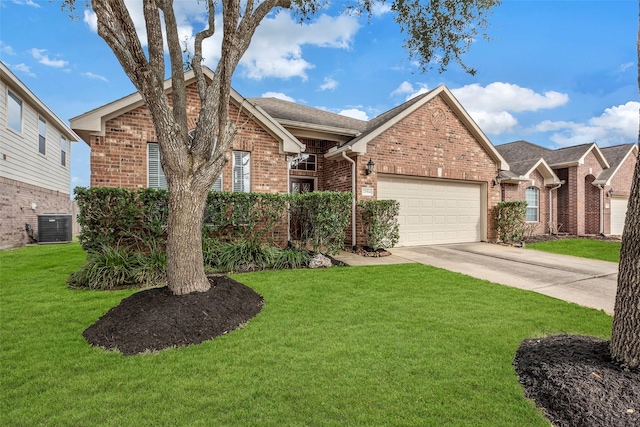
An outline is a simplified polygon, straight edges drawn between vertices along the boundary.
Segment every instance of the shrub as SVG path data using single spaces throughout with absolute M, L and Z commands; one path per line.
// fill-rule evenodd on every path
M 100 251 L 103 246 L 118 246 L 148 253 L 155 247 L 163 248 L 166 237 L 166 228 L 168 213 L 168 202 L 167 191 L 151 189 L 132 190 L 120 188 L 109 188 L 99 187 L 87 188 L 75 187 L 74 192 L 79 209 L 78 220 L 81 230 L 79 237 L 81 245 L 85 251 Z
M 135 276 L 138 284 L 153 285 L 157 285 L 166 282 L 166 271 L 167 259 L 165 250 L 157 247 L 153 247 L 148 255 L 140 253 L 138 254 L 140 263 L 135 272 Z
M 507 243 L 518 241 L 521 239 L 525 230 L 526 221 L 526 213 L 527 201 L 510 201 L 508 202 L 501 202 L 497 204 L 495 209 L 496 213 L 495 219 L 496 229 L 497 230 L 499 239 Z
M 87 259 L 84 265 L 67 279 L 67 284 L 73 288 L 83 288 L 107 290 L 125 286 L 131 286 L 139 283 L 137 276 L 138 271 L 142 264 L 140 254 L 131 252 L 125 248 L 108 246 L 104 246 L 98 251 L 92 251 L 88 253 Z
M 220 255 L 225 245 L 215 238 L 203 237 L 203 257 L 205 269 L 212 271 L 219 271 L 220 259 Z
M 203 223 L 203 232 L 206 236 L 233 242 L 241 240 L 251 240 L 274 244 L 277 225 L 285 219 L 286 199 L 284 195 L 260 193 L 223 192 L 210 192 L 208 196 Z
M 392 200 L 368 200 L 358 202 L 362 223 L 367 241 L 367 245 L 376 250 L 380 248 L 390 248 L 399 242 L 399 226 L 397 218 L 400 206 L 398 201 Z
M 329 254 L 336 254 L 344 247 L 345 229 L 348 225 L 351 212 L 352 193 L 343 192 L 310 192 L 308 193 L 294 194 L 290 195 L 290 209 L 292 220 L 292 227 L 297 228 L 299 236 L 298 244 L 301 249 L 311 246 L 314 252 L 325 252 Z
M 261 270 L 272 266 L 280 249 L 263 245 L 258 242 L 249 240 L 241 240 L 237 242 L 225 244 L 222 248 L 219 255 L 219 262 L 217 266 L 220 270 L 225 272 L 234 271 L 246 271 Z
M 295 269 L 307 266 L 311 256 L 308 250 L 293 247 L 289 247 L 279 252 L 273 264 L 273 269 Z

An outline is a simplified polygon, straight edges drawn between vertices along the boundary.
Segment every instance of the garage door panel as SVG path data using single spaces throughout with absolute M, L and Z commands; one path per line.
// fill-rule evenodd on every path
M 610 234 L 615 235 L 622 235 L 624 228 L 626 214 L 628 202 L 628 199 L 624 198 L 611 198 L 611 229 Z
M 399 246 L 409 246 L 477 241 L 481 240 L 481 193 L 479 184 L 392 177 L 382 175 L 378 176 L 378 199 L 394 199 L 400 203 L 400 211 L 398 219 L 400 230 Z

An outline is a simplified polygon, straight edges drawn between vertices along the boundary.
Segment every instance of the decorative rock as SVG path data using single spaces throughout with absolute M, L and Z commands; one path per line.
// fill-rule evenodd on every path
M 309 268 L 313 269 L 318 268 L 324 268 L 331 267 L 332 263 L 330 259 L 322 254 L 315 254 L 311 259 L 309 263 Z

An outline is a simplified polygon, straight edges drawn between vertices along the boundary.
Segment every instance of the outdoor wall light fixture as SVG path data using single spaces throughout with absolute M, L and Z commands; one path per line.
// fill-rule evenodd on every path
M 500 185 L 502 181 L 502 177 L 499 175 L 497 175 L 493 182 L 493 186 Z
M 368 175 L 372 174 L 375 170 L 375 163 L 370 159 L 366 166 L 366 170 L 365 171 L 366 175 Z
M 608 192 L 609 196 L 609 197 L 613 197 L 614 193 L 614 191 L 612 187 Z

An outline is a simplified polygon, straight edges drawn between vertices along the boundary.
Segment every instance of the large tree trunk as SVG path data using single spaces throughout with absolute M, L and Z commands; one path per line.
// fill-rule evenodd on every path
M 640 365 L 640 160 L 638 160 L 635 168 L 630 197 L 628 204 L 620 256 L 617 291 L 610 349 L 612 358 L 630 369 L 638 369 Z M 639 26 L 637 43 L 638 59 L 638 84 L 640 93 L 640 24 Z M 640 130 L 639 132 L 639 149 L 640 147 Z
M 624 234 L 621 248 L 615 311 L 610 347 L 612 358 L 632 369 L 640 367 L 640 182 L 640 160 L 636 165 L 633 183 L 627 211 Z
M 193 292 L 203 292 L 210 289 L 210 284 L 204 272 L 202 245 L 202 218 L 208 191 L 194 190 L 188 178 L 183 183 L 176 179 L 169 183 L 169 207 L 167 249 L 167 276 L 168 286 L 172 293 L 178 295 L 187 294 Z

